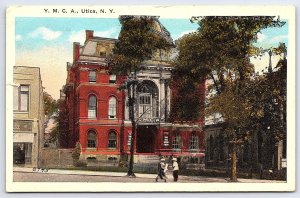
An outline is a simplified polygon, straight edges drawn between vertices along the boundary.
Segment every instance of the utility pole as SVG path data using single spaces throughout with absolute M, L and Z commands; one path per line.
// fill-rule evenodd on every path
M 136 76 L 136 72 L 129 74 L 128 80 L 123 83 L 118 89 L 120 90 L 124 90 L 127 89 L 128 94 L 129 114 L 129 118 L 131 122 L 132 126 L 132 130 L 130 144 L 130 153 L 129 166 L 127 176 L 130 177 L 136 177 L 133 171 L 134 153 L 135 138 L 136 130 L 136 124 L 134 112 L 135 100 L 136 100 L 135 97 L 136 81 L 137 83 Z
M 129 177 L 135 177 L 135 175 L 133 171 L 134 153 L 135 138 L 136 130 L 136 124 L 134 112 L 135 96 L 136 73 L 134 73 L 133 76 L 133 78 L 131 82 L 128 87 L 128 91 L 129 109 L 129 119 L 131 120 L 132 126 L 131 142 L 130 147 L 130 156 L 129 167 L 127 175 Z

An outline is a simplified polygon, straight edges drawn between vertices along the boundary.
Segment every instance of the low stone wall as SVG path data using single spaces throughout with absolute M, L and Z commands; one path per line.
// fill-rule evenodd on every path
M 41 150 L 41 154 L 40 167 L 43 168 L 61 168 L 72 167 L 73 165 L 72 153 L 73 149 L 62 149 L 48 148 L 44 148 Z

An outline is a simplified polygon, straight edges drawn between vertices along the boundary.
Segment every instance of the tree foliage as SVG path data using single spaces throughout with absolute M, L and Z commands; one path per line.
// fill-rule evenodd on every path
M 203 121 L 204 117 L 204 98 L 205 92 L 203 86 L 204 81 L 201 83 L 194 82 L 192 78 L 186 79 L 179 71 L 175 71 L 172 76 L 173 77 L 172 88 L 173 95 L 172 96 L 170 117 L 171 121 L 187 122 L 191 122 L 195 123 L 196 122 Z
M 249 58 L 254 55 L 256 51 L 253 45 L 257 38 L 257 33 L 263 29 L 272 26 L 281 26 L 285 24 L 278 20 L 274 20 L 274 17 L 257 16 L 253 17 L 218 17 L 211 16 L 198 18 L 193 16 L 192 20 L 197 20 L 199 25 L 198 31 L 183 38 L 179 45 L 180 50 L 177 61 L 177 68 L 186 72 L 188 77 L 192 76 L 195 82 L 207 77 L 213 82 L 211 88 L 215 90 L 217 94 L 210 99 L 207 113 L 220 112 L 227 122 L 230 123 L 233 131 L 242 126 L 246 126 L 246 123 L 252 110 L 250 100 L 244 95 L 246 94 L 250 97 L 252 90 L 248 88 L 251 83 L 251 77 L 254 72 L 254 67 Z
M 57 103 L 55 99 L 53 99 L 51 95 L 44 91 L 43 96 L 44 104 L 44 108 L 45 114 L 46 116 L 50 116 L 55 112 L 57 111 L 58 107 Z
M 52 115 L 52 119 L 54 119 L 54 126 L 51 131 L 50 136 L 49 142 L 55 142 L 59 141 L 60 147 L 62 147 L 64 148 L 69 146 L 69 135 L 70 137 L 69 130 L 69 122 L 66 105 L 64 100 L 58 100 L 57 103 L 59 109 L 56 113 Z
M 233 146 L 232 153 L 232 180 L 236 181 L 236 145 L 241 144 L 251 136 L 251 131 L 256 130 L 255 125 L 261 125 L 271 112 L 265 107 L 270 106 L 270 98 L 273 98 L 273 92 L 277 92 L 271 87 L 267 87 L 269 81 L 264 78 L 254 80 L 253 76 L 254 72 L 254 67 L 249 58 L 258 54 L 261 51 L 253 45 L 257 40 L 257 33 L 263 29 L 269 27 L 280 27 L 285 24 L 275 17 L 269 16 L 235 17 L 207 16 L 208 17 L 192 17 L 191 21 L 197 21 L 199 25 L 198 31 L 185 36 L 179 40 L 179 53 L 175 63 L 176 69 L 182 72 L 186 79 L 193 79 L 194 82 L 201 82 L 202 79 L 207 79 L 212 84 L 208 87 L 208 91 L 213 93 L 208 100 L 206 111 L 206 115 L 217 113 L 221 114 L 227 124 L 226 130 Z M 283 51 L 283 46 L 278 46 L 277 52 Z M 268 95 L 266 88 L 272 93 Z M 182 103 L 187 103 L 189 99 L 187 96 L 187 101 Z
M 110 59 L 111 73 L 122 74 L 127 74 L 131 72 L 135 72 L 141 69 L 141 63 L 146 60 L 149 60 L 158 49 L 163 49 L 165 50 L 169 48 L 173 45 L 166 37 L 163 33 L 155 29 L 158 22 L 155 17 L 147 16 L 128 16 L 124 17 L 119 17 L 122 25 L 118 40 L 114 49 L 112 57 Z

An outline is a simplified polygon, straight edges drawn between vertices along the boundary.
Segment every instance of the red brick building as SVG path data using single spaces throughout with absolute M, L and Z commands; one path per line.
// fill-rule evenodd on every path
M 108 67 L 106 57 L 111 53 L 116 41 L 115 39 L 96 37 L 91 30 L 86 30 L 86 40 L 83 46 L 78 43 L 73 43 L 73 64 L 67 63 L 68 76 L 63 90 L 69 123 L 69 130 L 70 136 L 68 144 L 65 140 L 60 144 L 72 148 L 78 140 L 82 146 L 82 158 L 87 160 L 92 159 L 98 161 L 114 159 L 126 160 L 130 152 L 131 136 L 131 124 L 128 113 L 128 100 L 126 91 L 119 91 L 118 88 L 127 78 L 126 76 L 117 76 L 108 74 Z M 136 74 L 139 81 L 136 91 L 136 103 L 135 116 L 137 118 L 137 124 L 136 141 L 134 146 L 135 162 L 142 162 L 144 156 L 156 156 L 161 155 L 168 156 L 173 155 L 178 157 L 187 162 L 190 160 L 197 163 L 203 163 L 204 155 L 204 134 L 202 130 L 203 119 L 199 119 L 199 123 L 182 124 L 172 123 L 169 120 L 172 92 L 168 83 L 171 77 L 172 68 L 169 64 L 171 51 L 154 54 L 152 59 L 143 63 L 141 71 Z M 163 34 L 170 35 L 164 27 L 157 21 L 155 29 Z M 205 89 L 204 85 L 201 89 Z

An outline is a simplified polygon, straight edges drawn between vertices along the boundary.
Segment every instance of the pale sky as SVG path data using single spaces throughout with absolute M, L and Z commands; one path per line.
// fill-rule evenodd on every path
M 72 62 L 72 42 L 79 42 L 83 44 L 85 38 L 85 29 L 94 30 L 94 35 L 102 37 L 117 38 L 121 27 L 117 18 L 72 18 L 18 17 L 16 19 L 16 30 L 15 34 L 16 44 L 16 65 L 40 67 L 42 80 L 46 91 L 55 99 L 59 99 L 59 91 L 66 82 L 66 62 Z M 278 46 L 279 42 L 284 42 L 288 46 L 288 23 L 280 28 L 268 28 L 259 33 L 259 38 L 256 45 L 264 48 L 268 48 L 272 46 Z M 198 25 L 189 21 L 189 19 L 160 19 L 160 22 L 171 32 L 171 37 L 175 40 L 187 33 L 196 31 Z M 260 59 L 250 59 L 256 67 L 256 71 L 260 71 L 268 65 L 268 56 L 264 56 Z M 280 57 L 274 57 L 272 61 L 274 66 Z

